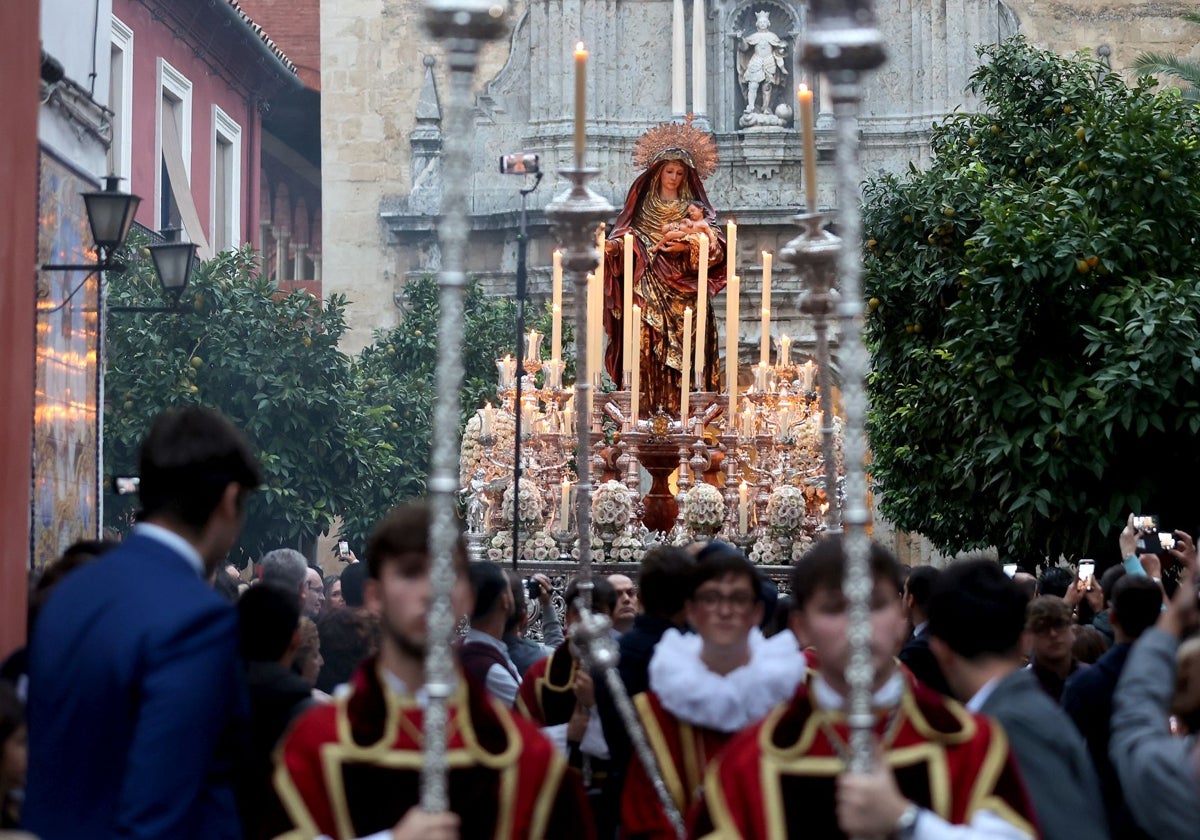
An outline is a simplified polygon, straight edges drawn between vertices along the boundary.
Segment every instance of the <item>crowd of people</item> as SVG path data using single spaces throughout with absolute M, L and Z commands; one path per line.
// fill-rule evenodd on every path
M 162 414 L 142 446 L 140 521 L 122 542 L 78 544 L 39 578 L 30 601 L 30 643 L 0 668 L 0 826 L 44 838 L 569 838 L 917 838 L 927 840 L 1186 838 L 1200 836 L 1200 648 L 1195 543 L 1181 531 L 1169 553 L 1141 554 L 1132 516 L 1118 538 L 1124 561 L 1095 578 L 1052 567 L 1036 577 L 981 558 L 907 569 L 879 544 L 870 548 L 874 769 L 851 773 L 848 710 L 850 647 L 843 547 L 837 535 L 820 540 L 793 568 L 784 594 L 734 547 L 723 543 L 649 549 L 637 574 L 571 582 L 560 600 L 546 575 L 521 576 L 489 561 L 469 562 L 460 539 L 451 607 L 467 623 L 447 704 L 447 811 L 427 814 L 420 799 L 426 689 L 426 619 L 431 602 L 428 505 L 404 504 L 376 526 L 361 562 L 352 554 L 340 575 L 326 577 L 299 552 L 283 547 L 261 556 L 248 576 L 224 561 L 241 528 L 246 497 L 262 483 L 258 463 L 241 434 L 219 415 L 199 408 Z M 610 619 L 629 710 L 605 672 L 590 672 L 574 640 L 584 602 Z

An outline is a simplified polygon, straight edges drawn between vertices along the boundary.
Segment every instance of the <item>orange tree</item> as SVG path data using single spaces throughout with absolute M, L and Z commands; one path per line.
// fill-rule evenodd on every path
M 402 327 L 383 334 L 354 358 L 341 353 L 337 345 L 346 330 L 344 296 L 332 295 L 322 303 L 304 291 L 283 292 L 260 272 L 257 253 L 246 249 L 221 254 L 201 264 L 190 286 L 183 314 L 111 312 L 108 318 L 105 415 L 105 472 L 110 476 L 136 473 L 139 446 L 155 414 L 167 408 L 200 404 L 219 410 L 245 431 L 257 449 L 266 478 L 261 492 L 252 495 L 237 554 L 252 558 L 279 545 L 307 549 L 340 518 L 341 532 L 360 550 L 372 525 L 399 501 L 425 492 L 436 358 L 437 289 L 432 277 L 414 281 L 404 290 L 409 306 Z M 477 284 L 471 284 L 466 307 L 464 414 L 475 410 L 495 381 L 494 358 L 512 349 L 515 314 L 513 302 L 485 297 Z M 127 270 L 109 278 L 109 301 L 114 306 L 157 306 L 162 299 L 140 240 L 126 250 Z M 122 529 L 131 522 L 137 498 L 105 493 L 105 523 Z
M 942 551 L 994 545 L 1013 557 L 1104 556 L 1129 511 L 1159 514 L 1164 525 L 1189 528 L 1197 521 L 1193 478 L 1200 463 L 1200 388 L 1200 247 L 1200 142 L 1194 109 L 1182 103 L 1177 91 L 1157 92 L 1148 79 L 1131 87 L 1088 56 L 1066 58 L 1036 49 L 1019 38 L 979 49 L 983 60 L 968 88 L 981 100 L 979 113 L 954 115 L 933 127 L 931 167 L 867 182 L 864 206 L 866 329 L 873 360 L 869 430 L 882 513 L 901 528 L 925 533 Z

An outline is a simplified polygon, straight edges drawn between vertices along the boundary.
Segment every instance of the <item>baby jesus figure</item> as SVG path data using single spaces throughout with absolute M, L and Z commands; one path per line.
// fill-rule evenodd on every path
M 685 240 L 690 240 L 699 243 L 701 236 L 706 236 L 709 240 L 710 250 L 716 245 L 716 236 L 706 219 L 704 205 L 699 202 L 692 202 L 687 209 L 685 218 L 675 222 L 664 223 L 660 229 L 662 235 L 659 241 L 651 250 L 652 255 L 663 249 L 669 243 Z

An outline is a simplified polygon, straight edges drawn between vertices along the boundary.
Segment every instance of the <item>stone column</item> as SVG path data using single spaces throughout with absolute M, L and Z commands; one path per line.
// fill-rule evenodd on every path
M 692 112 L 699 117 L 707 114 L 707 87 L 705 4 L 704 0 L 693 0 L 692 23 Z
M 288 241 L 290 233 L 286 228 L 280 227 L 276 227 L 272 230 L 277 243 L 276 258 L 276 282 L 282 282 L 288 279 L 287 268 L 288 270 Z
M 309 246 L 307 244 L 297 243 L 293 246 L 294 250 L 294 265 L 292 277 L 293 280 L 299 280 L 310 279 L 305 276 L 306 275 L 304 260 L 304 255 Z
M 322 280 L 322 255 L 318 252 L 314 252 L 311 257 L 314 266 L 313 271 L 313 280 L 319 282 Z
M 678 117 L 686 113 L 686 58 L 684 8 L 683 0 L 673 0 L 672 31 L 672 113 Z

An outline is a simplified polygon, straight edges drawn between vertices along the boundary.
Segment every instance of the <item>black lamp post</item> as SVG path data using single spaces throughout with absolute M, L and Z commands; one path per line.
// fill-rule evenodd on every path
M 114 254 L 124 244 L 142 198 L 119 191 L 119 177 L 111 175 L 105 177 L 105 189 L 82 194 L 89 223 L 97 251 L 98 262 L 77 264 L 42 264 L 41 271 L 87 271 L 86 275 L 62 302 L 53 308 L 39 309 L 38 314 L 50 314 L 64 308 L 93 274 L 116 268 Z M 166 296 L 173 304 L 169 307 L 108 307 L 109 311 L 174 312 L 189 280 L 197 248 L 197 244 L 179 241 L 178 230 L 164 231 L 165 242 L 149 247 L 156 274 Z

